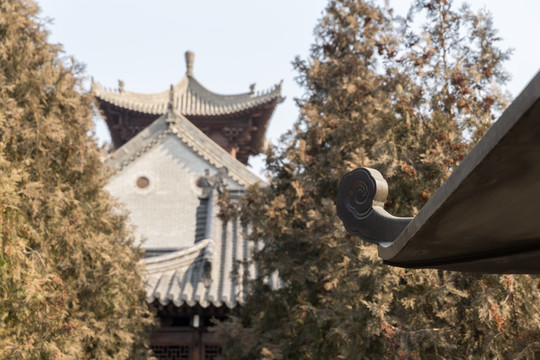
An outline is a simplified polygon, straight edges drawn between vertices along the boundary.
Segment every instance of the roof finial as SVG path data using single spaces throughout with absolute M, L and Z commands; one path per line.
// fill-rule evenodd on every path
M 171 84 L 169 92 L 169 99 L 167 107 L 167 122 L 169 123 L 174 121 L 172 115 L 176 114 L 175 113 L 175 108 L 174 104 L 175 100 L 175 90 L 173 85 Z
M 195 57 L 194 52 L 193 52 L 189 50 L 185 52 L 186 66 L 186 75 L 189 76 L 193 76 L 193 71 L 194 55 Z

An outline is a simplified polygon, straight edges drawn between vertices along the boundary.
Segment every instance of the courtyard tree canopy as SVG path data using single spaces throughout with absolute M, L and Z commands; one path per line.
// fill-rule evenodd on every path
M 0 5 L 0 359 L 129 359 L 146 356 L 145 337 L 154 320 L 145 303 L 143 286 L 138 265 L 139 253 L 132 245 L 132 238 L 122 215 L 104 188 L 107 176 L 102 160 L 104 155 L 98 148 L 92 133 L 94 109 L 92 98 L 82 90 L 82 67 L 74 60 L 63 56 L 61 47 L 49 43 L 45 24 L 37 17 L 38 8 L 32 0 L 1 0 Z
M 297 100 L 300 116 L 293 130 L 283 137 L 282 145 L 270 149 L 267 159 L 269 186 L 252 188 L 246 195 L 240 216 L 251 228 L 250 239 L 265 243 L 255 255 L 257 270 L 256 279 L 250 282 L 252 294 L 229 322 L 220 324 L 217 329 L 226 340 L 224 357 L 230 359 L 334 359 L 385 358 L 408 359 L 450 358 L 536 358 L 540 351 L 539 278 L 527 275 L 481 275 L 432 270 L 408 270 L 386 266 L 377 258 L 375 246 L 360 242 L 345 232 L 335 212 L 338 182 L 346 172 L 361 166 L 378 169 L 388 181 L 390 190 L 386 207 L 391 214 L 413 216 L 439 187 L 506 106 L 508 99 L 501 89 L 508 77 L 502 66 L 510 53 L 497 47 L 498 37 L 488 13 L 471 11 L 466 5 L 458 9 L 451 0 L 415 0 L 406 18 L 395 17 L 392 10 L 380 2 L 364 0 L 331 0 L 315 31 L 315 40 L 308 58 L 295 60 L 299 83 L 305 88 L 305 95 Z M 283 286 L 277 291 L 270 291 L 266 279 L 277 271 Z

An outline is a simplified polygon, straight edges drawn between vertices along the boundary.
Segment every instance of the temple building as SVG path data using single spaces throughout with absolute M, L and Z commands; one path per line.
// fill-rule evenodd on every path
M 264 144 L 264 135 L 270 118 L 277 104 L 283 100 L 281 96 L 281 83 L 266 92 L 255 93 L 255 86 L 251 84 L 249 93 L 234 95 L 219 95 L 208 90 L 197 81 L 193 74 L 194 53 L 187 51 L 186 56 L 187 71 L 183 79 L 168 90 L 153 94 L 144 94 L 126 91 L 123 82 L 119 80 L 119 88 L 114 91 L 106 90 L 96 83 L 93 84 L 93 90 L 110 131 L 113 145 L 117 149 L 129 141 L 137 134 L 170 110 L 183 116 L 240 162 L 246 165 L 249 157 L 260 153 Z
M 242 303 L 245 296 L 242 279 L 255 274 L 255 267 L 244 268 L 243 261 L 249 260 L 254 246 L 259 246 L 247 241 L 242 235 L 248 230 L 237 220 L 227 221 L 219 216 L 218 196 L 227 190 L 231 207 L 241 197 L 246 187 L 262 180 L 246 168 L 249 157 L 262 151 L 267 125 L 277 104 L 283 101 L 280 84 L 265 92 L 256 93 L 253 86 L 245 94 L 231 95 L 219 95 L 208 90 L 197 81 L 193 74 L 194 53 L 186 52 L 187 73 L 177 84 L 162 92 L 154 94 L 144 94 L 127 91 L 121 81 L 117 90 L 108 90 L 93 81 L 92 89 L 110 131 L 114 149 L 108 164 L 113 170 L 107 189 L 125 205 L 130 214 L 130 221 L 135 227 L 135 235 L 147 254 L 144 260 L 147 302 L 157 310 L 161 325 L 151 338 L 151 346 L 157 359 L 212 360 L 221 352 L 219 339 L 206 329 L 211 325 L 211 318 L 224 319 L 232 308 Z M 277 286 L 278 279 L 269 279 L 270 286 Z

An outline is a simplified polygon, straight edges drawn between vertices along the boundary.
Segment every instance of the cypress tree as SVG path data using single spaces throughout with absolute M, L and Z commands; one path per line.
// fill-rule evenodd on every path
M 392 214 L 413 216 L 442 183 L 506 105 L 507 99 L 500 89 L 507 77 L 501 66 L 510 54 L 496 47 L 497 37 L 490 18 L 485 12 L 475 13 L 466 7 L 456 10 L 451 0 L 417 0 L 405 19 L 395 18 L 390 9 L 368 0 L 331 0 L 315 31 L 316 39 L 308 59 L 294 61 L 305 96 L 297 100 L 301 115 L 294 128 L 268 155 L 269 186 L 249 189 L 244 201 L 242 215 L 251 228 L 250 240 L 264 242 L 264 247 L 254 255 L 258 271 L 255 280 L 249 282 L 253 293 L 230 321 L 217 327 L 225 342 L 224 357 L 228 359 L 347 359 L 534 358 L 540 354 L 539 279 L 528 275 L 482 275 L 432 270 L 409 270 L 382 265 L 374 247 L 346 233 L 335 212 L 338 182 L 346 172 L 360 166 L 369 166 L 380 170 L 391 186 L 387 206 Z M 265 280 L 277 271 L 282 281 L 281 289 L 272 291 Z
M 62 56 L 61 46 L 48 43 L 44 22 L 37 17 L 39 8 L 32 0 L 0 0 L 0 359 L 125 359 L 145 356 L 145 336 L 153 321 L 144 300 L 144 291 L 138 266 L 139 252 L 133 247 L 130 233 L 125 224 L 125 219 L 104 188 L 107 178 L 100 151 L 92 134 L 94 109 L 92 97 L 84 92 L 82 85 L 82 67 L 72 59 Z

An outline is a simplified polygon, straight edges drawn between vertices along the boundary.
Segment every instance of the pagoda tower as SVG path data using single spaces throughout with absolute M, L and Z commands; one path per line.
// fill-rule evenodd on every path
M 283 100 L 280 84 L 265 92 L 255 93 L 252 86 L 249 92 L 237 95 L 218 95 L 206 89 L 193 76 L 193 52 L 186 52 L 187 71 L 183 79 L 168 90 L 155 94 L 142 94 L 125 90 L 121 81 L 117 90 L 107 90 L 96 82 L 92 82 L 92 91 L 111 133 L 114 151 L 107 162 L 111 175 L 106 189 L 123 203 L 129 212 L 129 222 L 134 225 L 136 241 L 140 241 L 146 255 L 143 261 L 147 303 L 156 310 L 160 325 L 151 338 L 150 344 L 156 358 L 160 360 L 214 360 L 221 351 L 221 343 L 214 333 L 208 331 L 212 318 L 224 319 L 233 308 L 241 304 L 247 295 L 242 279 L 255 276 L 256 268 L 253 264 L 246 266 L 259 243 L 248 242 L 244 236 L 249 230 L 237 219 L 219 218 L 218 198 L 225 190 L 229 194 L 227 206 L 234 206 L 249 186 L 262 181 L 246 167 L 249 156 L 260 153 L 264 144 L 264 135 L 270 118 L 277 104 Z M 268 278 L 268 285 L 275 289 L 281 285 L 277 277 Z M 238 276 L 230 276 L 234 269 Z
M 113 145 L 116 150 L 162 115 L 170 110 L 185 117 L 209 137 L 242 163 L 246 165 L 249 157 L 258 154 L 263 150 L 266 129 L 276 105 L 284 100 L 281 96 L 281 82 L 265 92 L 255 92 L 253 84 L 249 92 L 233 95 L 220 95 L 206 89 L 193 75 L 194 53 L 189 51 L 185 53 L 186 63 L 186 74 L 178 83 L 159 93 L 145 94 L 125 90 L 123 82 L 119 81 L 119 87 L 110 91 L 93 81 L 92 89 L 110 131 Z

